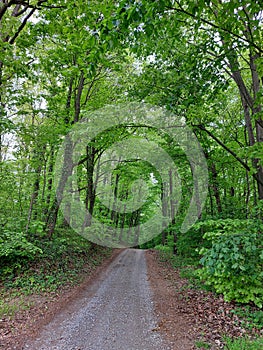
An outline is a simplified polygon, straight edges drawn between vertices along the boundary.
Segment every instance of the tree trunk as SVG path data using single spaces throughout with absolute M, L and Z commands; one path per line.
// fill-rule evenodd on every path
M 163 247 L 166 243 L 167 241 L 166 219 L 165 219 L 168 215 L 168 211 L 167 194 L 167 183 L 163 182 L 162 185 L 161 199 L 162 201 L 162 215 L 164 219 L 163 223 L 162 238 L 162 243 Z
M 257 169 L 257 177 L 259 181 L 257 181 L 258 194 L 259 200 L 263 200 L 263 168 L 261 164 L 260 166 L 260 159 L 256 158 L 258 159 L 255 159 L 255 166 Z M 257 142 L 263 143 L 263 126 L 262 128 L 263 123 L 262 119 L 258 119 L 256 122 L 256 134 Z
M 210 213 L 212 217 L 214 216 L 214 212 L 213 199 L 211 191 L 211 187 L 213 186 L 209 185 L 208 188 L 209 199 L 210 205 Z
M 174 193 L 173 182 L 173 176 L 172 169 L 170 169 L 169 172 L 169 182 L 170 200 L 170 209 L 171 223 L 172 227 L 175 223 L 175 202 L 173 198 Z M 173 253 L 175 256 L 177 253 L 177 233 L 174 229 L 173 232 Z
M 47 177 L 48 177 L 47 184 L 47 194 L 45 202 L 45 206 L 43 212 L 43 214 L 45 218 L 45 222 L 47 223 L 47 215 L 48 213 L 51 200 L 52 191 L 53 181 L 53 175 L 54 157 L 54 148 L 55 147 L 51 146 L 49 160 L 48 172 Z
M 119 241 L 120 243 L 120 245 L 123 239 L 123 233 L 125 225 L 126 215 L 125 210 L 126 212 L 126 204 L 124 204 L 124 211 L 121 215 L 121 223 L 120 225 L 121 227 Z
M 72 76 L 70 79 L 69 84 L 67 97 L 66 106 L 65 116 L 64 121 L 66 126 L 68 127 L 70 124 L 70 112 L 71 102 L 73 90 L 74 77 Z M 64 228 L 68 228 L 70 225 L 70 224 L 71 204 L 69 200 L 66 204 L 66 206 L 64 212 L 64 216 L 62 225 Z
M 28 232 L 31 221 L 32 216 L 34 209 L 34 207 L 37 201 L 39 193 L 40 185 L 40 176 L 42 167 L 43 166 L 39 165 L 36 171 L 36 178 L 33 187 L 33 192 L 32 192 L 30 204 L 28 214 L 27 222 L 25 230 L 27 234 Z
M 261 118 L 256 115 L 261 112 L 262 108 L 261 104 L 259 104 L 257 100 L 260 89 L 260 80 L 258 74 L 257 67 L 255 62 L 258 57 L 257 55 L 253 55 L 253 51 L 250 51 L 249 58 L 250 69 L 252 81 L 253 97 L 246 86 L 241 74 L 238 61 L 237 53 L 232 46 L 226 47 L 224 40 L 222 40 L 223 44 L 228 51 L 227 56 L 229 62 L 233 80 L 235 81 L 238 87 L 244 112 L 244 114 L 247 130 L 249 142 L 249 145 L 252 146 L 257 142 L 263 142 L 263 131 L 262 122 Z M 259 165 L 259 159 L 253 157 L 252 161 L 252 165 L 256 170 L 255 178 L 257 182 L 258 197 L 261 201 L 263 198 L 263 171 L 262 166 Z M 252 120 L 255 120 L 256 133 L 254 135 Z
M 48 216 L 48 234 L 51 239 L 54 232 L 57 221 L 58 211 L 63 197 L 63 193 L 66 185 L 68 181 L 69 176 L 71 176 L 73 169 L 73 163 L 72 159 L 73 151 L 73 147 L 72 140 L 67 136 L 65 140 L 65 145 L 63 161 L 62 172 L 59 182 L 58 187 L 56 192 L 57 196 L 53 204 L 50 212 Z M 79 121 L 81 105 L 81 98 L 84 86 L 85 78 L 82 70 L 80 73 L 74 107 L 75 109 L 73 124 Z M 67 112 L 70 105 L 71 98 L 73 81 L 71 78 L 69 88 L 66 109 L 67 107 Z M 65 122 L 69 121 L 67 116 L 66 116 Z
M 218 181 L 218 176 L 215 164 L 212 161 L 211 168 L 212 180 L 212 184 L 214 195 L 216 201 L 218 214 L 221 214 L 222 212 L 222 207 L 220 195 Z
M 2 96 L 2 84 L 3 86 L 2 78 L 3 70 L 2 72 L 3 64 L 0 60 L 0 121 L 2 121 L 4 116 L 4 106 Z M 1 124 L 0 127 L 0 171 L 2 168 L 2 163 L 3 159 L 2 150 L 2 134 L 3 132 Z
M 86 218 L 85 217 L 84 227 L 90 227 L 91 225 L 93 212 L 95 204 L 95 200 L 96 196 L 95 191 L 95 186 L 93 178 L 94 174 L 95 160 L 95 148 L 92 146 L 87 145 L 86 150 L 86 155 L 87 159 L 86 163 L 87 177 L 87 187 L 85 203 L 88 214 Z
M 66 137 L 65 142 L 64 154 L 63 159 L 63 163 L 61 173 L 61 177 L 60 177 L 56 193 L 56 197 L 52 206 L 49 213 L 47 222 L 48 230 L 48 234 L 49 238 L 51 238 L 54 232 L 57 220 L 58 213 L 59 207 L 62 201 L 64 193 L 65 188 L 68 183 L 68 179 L 71 175 L 73 170 L 73 163 L 72 159 L 73 147 L 72 140 L 68 137 Z
M 116 205 L 118 193 L 119 177 L 120 177 L 118 173 L 117 173 L 115 177 L 114 192 L 114 197 L 112 205 L 111 215 L 111 219 L 113 223 L 115 222 L 116 224 L 117 214 L 117 209 Z

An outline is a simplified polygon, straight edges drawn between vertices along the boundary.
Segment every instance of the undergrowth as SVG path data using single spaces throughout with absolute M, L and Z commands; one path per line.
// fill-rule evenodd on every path
M 0 279 L 0 317 L 5 315 L 12 316 L 16 311 L 30 307 L 27 303 L 25 298 L 21 301 L 19 297 L 34 294 L 42 294 L 55 292 L 61 288 L 79 283 L 84 278 L 85 274 L 90 272 L 101 263 L 103 259 L 111 254 L 111 249 L 95 246 L 91 246 L 91 243 L 77 234 L 70 230 L 61 230 L 54 235 L 51 241 L 45 238 L 37 239 L 37 245 L 42 252 L 33 259 L 17 258 L 4 264 L 2 260 Z M 20 302 L 13 303 L 16 298 Z
M 240 338 L 236 339 L 226 338 L 225 341 L 225 345 L 224 349 L 227 350 L 261 350 L 263 347 L 263 338 L 255 339 L 256 340 L 251 340 L 247 338 Z
M 200 256 L 195 252 L 198 252 L 198 240 L 192 239 L 196 233 L 195 231 L 187 236 L 180 235 L 178 239 L 178 251 L 177 255 L 173 255 L 173 249 L 172 245 L 161 246 L 160 244 L 154 247 L 159 251 L 159 258 L 162 263 L 169 264 L 180 273 L 180 277 L 187 280 L 187 285 L 183 288 L 209 291 L 216 292 L 212 285 L 206 285 L 200 278 L 198 271 L 200 268 Z M 237 315 L 241 322 L 242 327 L 250 331 L 263 329 L 263 310 L 251 303 L 246 304 L 236 303 L 231 312 Z M 225 350 L 259 350 L 263 348 L 263 338 L 255 339 L 254 340 L 244 337 L 237 339 L 233 339 L 230 337 L 225 337 L 224 341 L 225 345 Z M 208 345 L 201 342 L 196 343 L 196 348 L 209 348 Z M 209 249 L 209 243 L 205 242 L 201 243 Z

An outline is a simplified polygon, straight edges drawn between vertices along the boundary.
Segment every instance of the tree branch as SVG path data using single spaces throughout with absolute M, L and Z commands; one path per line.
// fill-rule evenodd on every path
M 3 3 L 3 5 L 0 9 L 0 22 L 3 17 L 8 8 L 12 6 L 14 3 L 15 5 L 15 1 L 12 0 L 8 3 Z
M 184 9 L 181 4 L 177 1 L 176 2 L 179 7 L 180 8 L 172 7 L 167 7 L 168 9 L 183 13 L 192 18 L 196 20 L 199 20 L 204 23 L 220 31 L 223 31 L 241 40 L 246 42 L 250 45 L 251 45 L 260 52 L 263 53 L 263 49 L 257 45 L 252 41 L 247 38 L 242 37 L 242 36 L 231 31 L 226 28 L 220 26 L 201 17 L 202 16 L 199 17 L 192 13 Z
M 213 134 L 208 130 L 201 124 L 197 125 L 192 125 L 193 127 L 197 127 L 201 130 L 204 131 L 214 140 L 223 148 L 235 158 L 246 170 L 250 172 L 251 170 L 251 169 L 238 155 L 222 142 Z M 252 175 L 255 180 L 260 184 L 263 185 L 263 183 L 257 174 L 253 173 Z
M 33 8 L 27 15 L 22 22 L 18 29 L 14 35 L 12 39 L 9 40 L 9 43 L 12 44 L 13 44 L 18 36 L 25 26 L 28 20 L 33 14 L 35 12 L 36 8 Z

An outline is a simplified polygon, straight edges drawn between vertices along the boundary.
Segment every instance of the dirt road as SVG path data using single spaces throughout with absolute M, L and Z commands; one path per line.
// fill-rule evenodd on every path
M 68 306 L 49 323 L 42 331 L 37 339 L 25 345 L 23 349 L 32 350 L 110 350 L 168 350 L 169 346 L 165 344 L 160 335 L 155 329 L 156 321 L 153 311 L 153 301 L 147 277 L 147 270 L 144 250 L 128 249 L 120 253 L 96 282 L 85 290 L 76 301 Z

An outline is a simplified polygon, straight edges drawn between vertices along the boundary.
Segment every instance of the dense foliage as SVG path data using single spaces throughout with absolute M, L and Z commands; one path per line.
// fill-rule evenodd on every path
M 245 303 L 252 302 L 262 308 L 263 256 L 262 250 L 263 186 L 263 70 L 262 3 L 258 1 L 168 1 L 134 1 L 130 0 L 77 2 L 60 0 L 18 1 L 1 0 L 0 5 L 0 187 L 1 198 L 0 219 L 0 263 L 4 279 L 9 273 L 14 279 L 23 266 L 43 257 L 50 244 L 56 245 L 56 229 L 69 229 L 75 208 L 69 206 L 61 213 L 61 198 L 56 196 L 57 187 L 63 195 L 65 188 L 63 183 L 54 184 L 54 168 L 59 149 L 67 133 L 89 113 L 109 105 L 127 104 L 136 101 L 158 106 L 173 113 L 189 127 L 200 142 L 208 167 L 208 197 L 202 212 L 198 213 L 199 222 L 187 232 L 180 232 L 194 189 L 193 168 L 178 143 L 159 130 L 143 125 L 118 125 L 98 135 L 88 143 L 78 162 L 74 164 L 70 152 L 64 154 L 66 160 L 63 169 L 67 181 L 76 172 L 79 197 L 93 217 L 114 228 L 127 235 L 123 239 L 137 245 L 141 227 L 153 214 L 156 208 L 161 208 L 163 217 L 170 221 L 168 228 L 156 221 L 161 234 L 141 247 L 156 247 L 186 256 L 189 260 L 198 261 L 198 249 L 201 255 L 199 276 L 227 299 Z M 168 153 L 178 170 L 178 175 L 170 169 L 165 169 L 169 183 L 164 183 L 155 167 L 138 157 L 124 161 L 121 157 L 115 164 L 110 181 L 101 173 L 101 165 L 113 144 L 130 138 L 145 139 L 158 145 Z M 144 204 L 137 208 L 140 198 L 131 199 L 140 178 L 150 189 Z M 117 210 L 116 197 L 123 202 L 133 200 L 136 211 Z M 100 188 L 111 190 L 116 196 L 107 203 L 100 201 Z M 170 195 L 176 187 L 180 188 L 180 204 Z M 95 237 L 100 237 L 102 233 L 99 226 L 92 228 Z M 91 224 L 87 218 L 84 229 L 88 232 Z
M 259 223 L 242 220 L 231 220 L 227 220 L 207 221 L 203 223 L 206 229 L 204 235 L 204 239 L 211 241 L 211 248 L 201 248 L 200 253 L 202 256 L 200 262 L 204 267 L 199 272 L 200 277 L 209 285 L 213 286 L 216 292 L 223 294 L 226 300 L 230 301 L 234 300 L 245 303 L 254 302 L 257 306 L 262 307 L 263 293 L 263 255 L 261 234 L 262 228 L 262 223 Z

